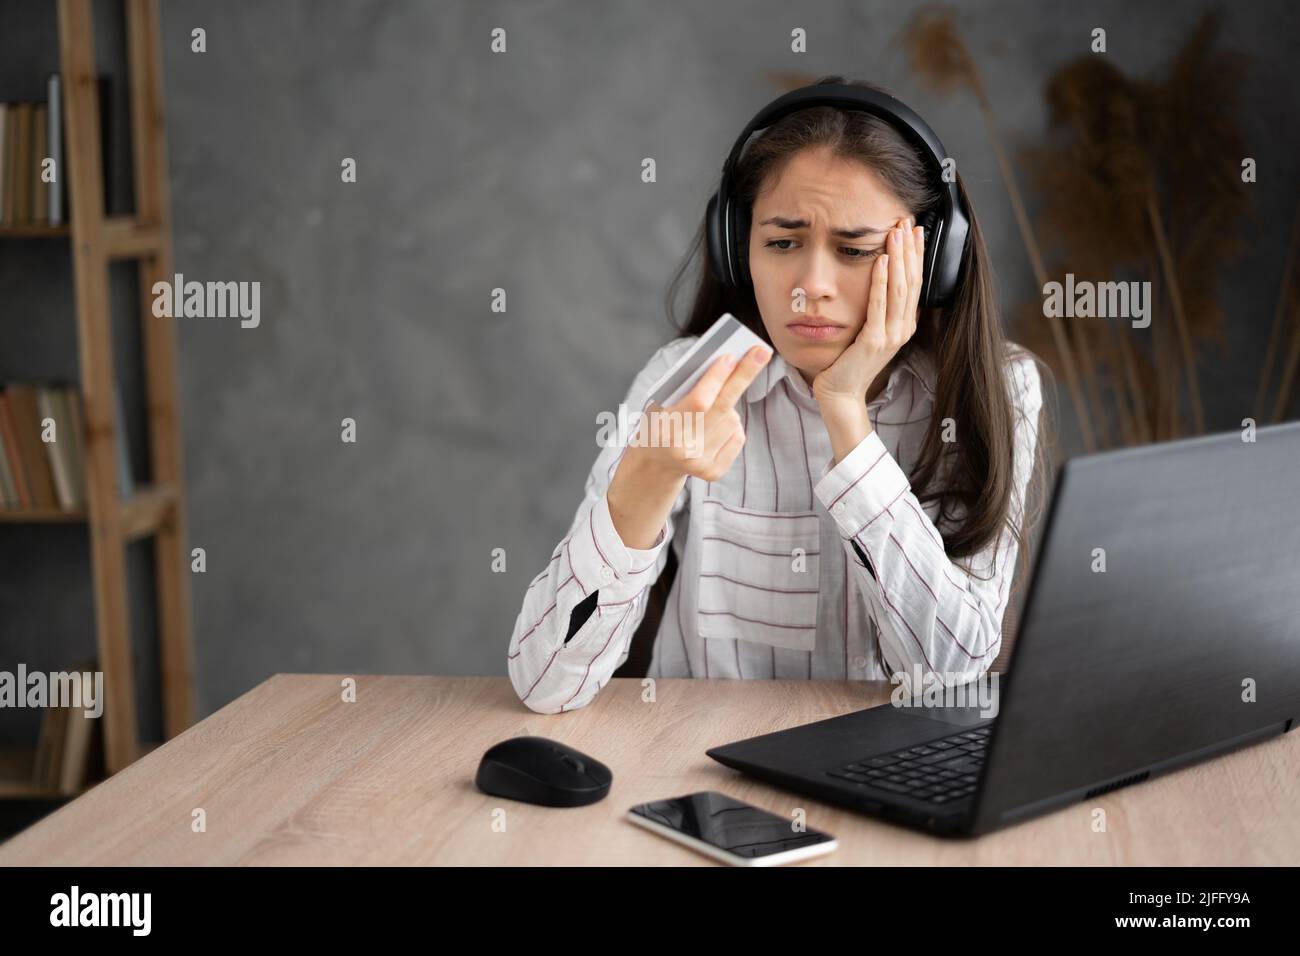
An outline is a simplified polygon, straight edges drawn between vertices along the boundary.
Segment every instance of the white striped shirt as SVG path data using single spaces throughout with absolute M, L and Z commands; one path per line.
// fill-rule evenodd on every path
M 867 404 L 874 431 L 832 468 L 831 442 L 810 386 L 777 352 L 737 402 L 747 440 L 725 477 L 713 483 L 689 476 L 654 547 L 626 548 L 611 520 L 605 493 L 625 446 L 603 447 L 588 475 L 584 500 L 549 563 L 527 589 L 508 647 L 508 674 L 521 700 L 535 712 L 558 713 L 587 705 L 627 657 L 632 636 L 644 616 L 649 589 L 667 563 L 666 547 L 674 547 L 679 566 L 657 634 L 648 676 L 717 678 L 898 679 L 910 693 L 915 667 L 950 684 L 972 680 L 987 670 L 1000 650 L 1002 619 L 1014 569 L 1016 543 L 1009 530 L 972 560 L 950 561 L 942 546 L 937 499 L 922 505 L 911 491 L 906 472 L 915 465 L 933 405 L 935 370 L 932 358 L 917 348 L 897 362 L 882 393 Z M 1016 420 L 1013 520 L 1019 522 L 1041 407 L 1040 379 L 1031 355 L 1012 344 L 1007 368 Z M 679 337 L 658 350 L 636 377 L 625 399 L 628 411 L 644 409 L 650 387 L 698 338 Z M 566 643 L 573 608 L 598 590 L 596 609 Z

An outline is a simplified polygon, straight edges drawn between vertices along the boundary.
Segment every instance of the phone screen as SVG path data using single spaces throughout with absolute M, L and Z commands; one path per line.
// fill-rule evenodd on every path
M 669 799 L 642 804 L 631 808 L 633 813 L 740 857 L 759 858 L 833 840 L 829 834 L 810 829 L 794 830 L 794 821 L 744 803 L 717 792 L 706 791 Z

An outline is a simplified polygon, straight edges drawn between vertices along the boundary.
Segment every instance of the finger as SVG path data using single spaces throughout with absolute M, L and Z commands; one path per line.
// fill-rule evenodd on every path
M 754 346 L 745 355 L 723 385 L 714 402 L 714 407 L 728 409 L 734 407 L 743 393 L 767 363 L 772 353 L 766 346 Z
M 924 286 L 925 278 L 926 248 L 927 239 L 924 228 L 919 225 L 915 227 L 915 239 L 918 251 L 918 254 L 921 265 L 921 270 L 922 286 Z
M 886 332 L 890 334 L 906 327 L 909 323 L 906 313 L 906 306 L 909 293 L 901 229 L 891 230 L 890 241 L 891 253 L 889 267 L 886 319 Z
M 907 315 L 913 331 L 917 319 L 919 302 L 924 282 L 924 263 L 920 239 L 922 232 L 921 227 L 913 225 L 906 234 L 905 244 L 909 250 L 914 269 L 911 285 L 911 295 L 908 300 Z
M 692 403 L 691 408 L 707 409 L 712 406 L 719 392 L 735 367 L 735 357 L 729 354 L 719 356 L 711 363 L 708 369 L 681 401 L 682 404 Z
M 908 298 L 909 304 L 919 299 L 919 293 L 921 278 L 921 264 L 914 237 L 914 220 L 910 216 L 905 218 L 900 227 L 906 267 L 907 282 L 910 294 Z
M 884 341 L 888 267 L 888 254 L 879 255 L 873 264 L 872 272 L 868 294 L 867 317 L 854 343 L 868 351 L 874 351 Z

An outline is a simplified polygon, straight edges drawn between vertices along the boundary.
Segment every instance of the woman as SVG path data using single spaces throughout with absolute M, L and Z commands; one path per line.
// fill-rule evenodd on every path
M 1016 557 L 1033 517 L 1024 506 L 1030 474 L 1043 480 L 1038 425 L 1043 390 L 1035 357 L 1004 340 L 983 237 L 959 176 L 956 182 L 970 224 L 956 288 L 944 306 L 920 309 L 926 237 L 920 226 L 940 198 L 932 168 L 891 122 L 858 110 L 815 105 L 767 125 L 746 147 L 735 166 L 734 190 L 748 216 L 746 284 L 727 287 L 703 268 L 693 308 L 680 336 L 655 352 L 624 398 L 629 410 L 699 413 L 704 426 L 693 450 L 646 440 L 603 449 L 587 478 L 585 499 L 547 566 L 529 585 L 508 649 L 508 672 L 520 699 L 535 712 L 556 713 L 586 705 L 625 659 L 649 592 L 674 547 L 679 566 L 655 641 L 649 677 L 893 679 L 910 691 L 924 674 L 951 686 L 983 675 L 998 654 Z M 720 359 L 681 402 L 666 411 L 646 401 L 651 387 L 722 313 L 730 310 L 774 350 L 755 349 L 733 366 Z M 702 226 L 693 253 L 706 251 Z

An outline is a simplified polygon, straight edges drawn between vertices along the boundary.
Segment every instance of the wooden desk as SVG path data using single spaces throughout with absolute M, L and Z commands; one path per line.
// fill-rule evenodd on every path
M 906 830 L 748 779 L 704 756 L 711 746 L 887 702 L 888 683 L 660 679 L 655 703 L 643 703 L 638 680 L 613 679 L 587 708 L 554 716 L 527 711 L 504 678 L 358 676 L 356 703 L 341 701 L 341 675 L 276 675 L 0 847 L 0 865 L 230 865 L 551 864 L 681 865 L 713 862 L 625 821 L 626 810 L 635 803 L 712 788 L 788 817 L 794 807 L 806 807 L 808 825 L 834 833 L 842 844 L 838 853 L 799 865 L 1002 864 L 1198 865 L 1293 864 L 1300 860 L 1300 732 L 973 840 L 950 841 Z M 611 766 L 615 782 L 608 798 L 587 808 L 547 809 L 480 794 L 472 783 L 478 760 L 490 745 L 515 735 L 542 735 L 567 743 Z M 1090 810 L 1105 807 L 1110 832 L 1092 833 Z M 191 832 L 194 808 L 206 810 L 206 833 Z M 493 831 L 495 809 L 505 808 L 506 832 Z

